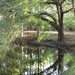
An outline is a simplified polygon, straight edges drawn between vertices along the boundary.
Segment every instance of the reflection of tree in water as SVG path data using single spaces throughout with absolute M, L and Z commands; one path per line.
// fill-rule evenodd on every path
M 58 57 L 56 61 L 54 62 L 53 63 L 53 64 L 49 66 L 49 67 L 39 73 L 43 74 L 45 72 L 49 73 L 48 74 L 49 75 L 53 73 L 54 71 L 58 70 L 58 74 L 59 74 L 63 71 L 62 70 L 63 65 L 62 67 L 63 63 L 63 59 L 64 55 L 59 49 L 58 52 Z M 52 70 L 53 71 L 49 72 L 50 70 L 51 68 Z M 59 54 L 60 54 L 60 55 L 59 56 Z M 55 56 L 55 58 L 56 58 L 56 57 Z
M 48 74 L 49 75 L 51 74 L 52 75 L 56 72 L 55 71 L 59 70 L 59 73 L 62 72 L 63 60 L 64 55 L 63 54 L 65 53 L 61 53 L 61 50 L 60 53 L 62 54 L 58 55 L 58 50 L 52 48 L 44 47 L 45 46 L 41 47 L 37 46 L 38 47 L 29 46 L 25 46 L 23 49 L 23 54 L 22 51 L 21 47 L 17 47 L 13 48 L 11 46 L 11 49 L 6 52 L 6 56 L 4 57 L 7 59 L 2 62 L 5 63 L 5 70 L 6 74 L 4 75 L 8 74 L 9 75 L 16 75 L 14 74 L 19 75 L 44 75 L 45 72 L 46 74 L 46 75 Z
M 26 55 L 27 55 L 26 61 L 27 60 L 27 63 L 29 63 L 29 65 L 30 67 L 27 67 L 27 70 L 25 69 L 23 72 L 26 72 L 28 70 L 28 72 L 27 72 L 29 74 L 30 71 L 30 75 L 33 74 L 33 75 L 37 75 L 38 74 L 39 75 L 39 74 L 43 74 L 44 72 L 48 72 L 49 75 L 49 71 L 50 69 L 53 69 L 53 72 L 51 72 L 50 74 L 53 73 L 54 71 L 58 69 L 59 70 L 62 69 L 62 62 L 63 62 L 63 59 L 62 59 L 64 55 L 63 54 L 62 52 L 60 55 L 58 55 L 59 57 L 57 58 L 57 60 L 56 59 L 53 65 L 50 65 L 51 62 L 53 62 L 53 60 L 54 58 L 52 58 L 53 55 L 55 55 L 54 53 L 52 53 L 52 51 L 50 51 L 50 49 L 49 48 L 44 48 L 43 49 L 41 47 L 36 47 L 36 48 L 29 47 L 27 48 L 27 54 Z M 50 66 L 48 68 L 47 67 L 45 68 L 46 65 L 49 64 Z M 24 49 L 25 52 L 25 49 Z M 57 56 L 55 57 L 56 58 Z M 57 53 L 57 52 L 55 51 Z M 52 55 L 52 54 L 54 54 Z M 47 49 L 48 49 L 48 50 Z M 51 53 L 50 52 L 51 52 Z M 51 60 L 50 60 L 51 59 Z M 50 60 L 50 61 L 49 60 Z M 33 67 L 34 66 L 34 67 Z M 28 68 L 29 68 L 29 69 Z M 26 71 L 25 71 L 26 70 Z M 32 72 L 33 72 L 33 73 Z
M 43 40 L 40 42 L 37 43 L 34 41 L 33 40 L 28 41 L 28 45 L 30 46 L 27 49 L 24 49 L 24 51 L 27 50 L 28 53 L 27 55 L 30 55 L 28 56 L 28 61 L 26 64 L 30 61 L 30 63 L 29 64 L 32 62 L 30 60 L 32 60 L 33 61 L 33 64 L 31 64 L 31 69 L 30 69 L 30 66 L 29 69 L 30 69 L 29 72 L 30 72 L 30 70 L 31 70 L 31 73 L 32 73 L 32 71 L 35 72 L 34 74 L 40 73 L 39 74 L 48 73 L 48 74 L 53 74 L 55 71 L 58 71 L 59 74 L 63 72 L 63 58 L 64 58 L 64 52 L 67 50 L 71 51 L 71 49 L 69 47 L 68 44 L 67 44 L 62 41 L 61 43 L 60 41 L 53 41 L 53 40 Z M 57 52 L 58 54 L 57 56 L 55 56 L 55 61 L 54 62 L 52 61 L 50 62 L 48 60 L 47 58 L 52 59 L 49 56 L 54 53 Z M 50 64 L 50 63 L 53 62 L 53 64 L 49 65 L 45 68 L 46 65 L 47 64 L 47 61 Z M 52 49 L 54 49 L 54 52 L 53 53 L 49 53 L 48 51 L 52 52 L 53 50 Z M 43 49 L 40 47 L 45 46 L 46 48 Z M 34 64 L 36 65 L 35 69 L 32 66 L 34 66 Z M 33 57 L 35 55 L 35 59 L 33 60 Z M 43 69 L 41 69 L 42 66 L 44 67 Z M 53 69 L 53 71 L 50 72 L 50 70 L 52 70 Z M 47 46 L 49 50 L 47 50 Z M 54 56 L 52 57 L 54 59 Z M 44 63 L 46 61 L 46 64 Z M 30 53 L 32 53 L 30 54 Z M 31 57 L 29 58 L 29 57 Z M 20 41 L 21 42 L 21 41 Z M 30 59 L 31 58 L 31 59 Z M 42 63 L 43 63 L 43 64 Z M 28 69 L 28 68 L 27 69 Z M 34 69 L 34 70 L 33 69 Z

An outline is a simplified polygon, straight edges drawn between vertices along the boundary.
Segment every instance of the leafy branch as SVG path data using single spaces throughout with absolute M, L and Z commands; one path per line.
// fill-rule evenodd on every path
M 58 3 L 54 2 L 44 2 L 44 4 L 52 4 L 56 5 Z
M 63 13 L 67 13 L 73 9 L 73 7 L 69 9 L 63 12 Z
M 63 4 L 66 0 L 62 0 L 64 1 L 61 1 L 59 5 Z
M 44 13 L 41 13 L 41 15 L 46 15 L 52 18 L 53 20 L 56 24 L 57 26 L 57 22 L 56 19 L 53 15 L 46 12 L 42 12 Z
M 60 30 L 59 29 L 55 22 L 51 21 L 48 19 L 42 16 L 41 15 L 41 19 L 47 22 L 52 25 L 52 26 L 56 28 L 56 30 Z

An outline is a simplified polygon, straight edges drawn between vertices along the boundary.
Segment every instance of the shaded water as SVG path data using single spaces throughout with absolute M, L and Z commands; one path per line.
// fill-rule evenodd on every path
M 47 47 L 38 47 L 28 46 L 26 47 L 22 47 L 22 59 L 21 63 L 23 64 L 21 64 L 22 68 L 21 66 L 22 73 L 20 74 L 25 75 L 59 75 L 64 72 L 64 71 L 68 69 L 68 66 L 64 64 L 62 64 L 62 69 L 59 74 L 58 65 L 56 65 L 56 69 L 54 70 L 55 67 L 53 67 L 47 70 L 46 69 L 52 65 L 57 61 L 58 55 L 58 50 L 49 48 Z M 63 60 L 63 62 L 65 61 L 67 60 Z M 60 60 L 58 63 L 61 62 Z
M 53 67 L 49 69 L 48 67 L 49 67 L 54 64 L 58 57 L 58 50 L 56 49 L 52 49 L 48 47 L 44 47 L 43 45 L 43 47 L 39 47 L 27 46 L 22 47 L 12 46 L 11 44 L 10 49 L 11 50 L 6 51 L 6 53 L 5 58 L 1 58 L 0 60 L 1 60 L 0 64 L 1 66 L 0 75 L 59 75 L 69 68 L 66 64 L 68 64 L 66 63 L 70 60 L 70 56 L 69 53 L 65 53 L 64 56 L 62 67 L 62 68 L 59 73 L 58 66 L 57 64 L 55 69 L 54 67 Z

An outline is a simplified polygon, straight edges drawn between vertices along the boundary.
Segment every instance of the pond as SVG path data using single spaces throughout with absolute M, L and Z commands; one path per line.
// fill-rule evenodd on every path
M 36 46 L 38 47 L 31 46 L 27 46 L 29 45 L 19 47 L 14 45 L 11 45 L 10 48 L 10 50 L 6 51 L 6 53 L 5 58 L 1 59 L 0 60 L 3 62 L 0 62 L 1 66 L 1 73 L 2 71 L 6 74 L 0 74 L 1 75 L 59 75 L 61 74 L 69 68 L 71 63 L 70 62 L 71 58 L 72 60 L 72 54 L 70 53 L 65 52 L 63 53 L 64 57 L 62 60 L 64 61 L 62 62 L 60 70 L 59 69 L 59 62 L 60 62 L 62 61 L 57 61 L 58 57 L 58 50 L 56 49 L 43 46 L 42 47 Z M 59 55 L 60 57 L 62 56 L 60 55 Z
M 64 55 L 64 59 L 62 59 L 63 61 L 62 66 L 62 70 L 60 72 L 60 73 L 59 73 L 58 66 L 57 64 L 60 62 L 61 62 L 60 60 L 56 65 L 56 69 L 54 66 L 49 69 L 50 66 L 54 64 L 57 60 L 58 56 L 58 50 L 56 49 L 52 49 L 48 47 L 43 47 L 45 46 L 41 47 L 37 47 L 29 46 L 24 46 L 26 47 L 21 47 L 22 54 L 21 58 L 22 56 L 22 61 L 20 61 L 22 68 L 21 66 L 22 72 L 22 74 L 25 75 L 39 75 L 40 74 L 45 75 L 49 75 L 47 74 L 52 75 L 59 75 L 57 74 L 61 75 L 60 74 L 61 73 L 66 70 L 68 69 L 68 66 L 66 64 L 67 60 L 69 60 L 68 56 L 67 58 L 65 54 Z M 68 55 L 67 52 L 66 54 Z M 61 55 L 60 56 L 61 58 Z M 47 69 L 49 70 L 46 70 Z

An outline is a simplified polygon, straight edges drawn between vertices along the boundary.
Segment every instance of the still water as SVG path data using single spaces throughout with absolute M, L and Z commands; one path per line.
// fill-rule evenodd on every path
M 56 65 L 56 69 L 54 71 L 54 67 L 50 68 L 47 68 L 54 64 L 57 60 L 58 56 L 58 50 L 57 49 L 53 49 L 46 47 L 37 47 L 29 46 L 26 48 L 27 47 L 22 47 L 22 62 L 23 60 L 22 66 L 24 64 L 26 65 L 22 67 L 26 70 L 23 70 L 23 73 L 21 74 L 26 75 L 59 75 L 68 69 L 68 66 L 66 64 L 67 61 L 65 60 L 65 57 L 64 57 L 62 67 L 62 69 L 59 73 L 58 69 L 58 65 Z M 24 59 L 25 61 L 27 63 L 24 63 Z M 68 59 L 70 58 L 66 58 L 67 59 Z M 63 55 L 65 56 L 65 54 Z
M 64 56 L 63 61 L 61 65 L 62 65 L 60 70 L 58 69 L 59 65 L 59 61 L 56 65 L 55 63 L 55 66 L 51 66 L 57 61 L 58 57 L 58 50 L 56 49 L 51 48 L 42 46 L 43 47 L 39 47 L 29 46 L 28 45 L 23 47 L 18 47 L 14 45 L 13 47 L 12 44 L 9 48 L 9 50 L 5 52 L 4 59 L 2 56 L 0 59 L 0 75 L 59 75 L 61 74 L 69 68 L 68 62 L 71 60 L 71 54 L 66 52 L 64 52 Z

